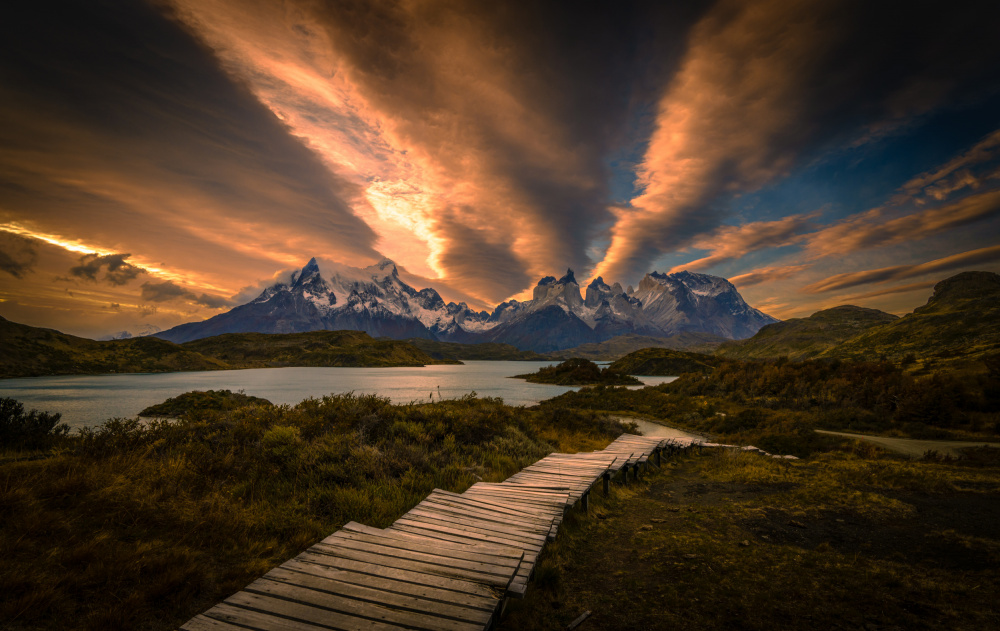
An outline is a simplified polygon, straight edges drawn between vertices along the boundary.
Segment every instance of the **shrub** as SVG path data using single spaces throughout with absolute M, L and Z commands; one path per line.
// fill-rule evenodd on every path
M 25 413 L 23 404 L 12 398 L 5 397 L 0 399 L 0 447 L 41 448 L 48 446 L 57 438 L 68 434 L 70 428 L 65 424 L 58 423 L 62 417 L 60 413 L 51 414 L 34 410 Z

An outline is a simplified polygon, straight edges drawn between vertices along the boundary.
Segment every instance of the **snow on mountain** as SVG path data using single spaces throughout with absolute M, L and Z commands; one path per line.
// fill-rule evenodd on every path
M 732 338 L 750 337 L 760 326 L 776 321 L 746 304 L 731 283 L 720 277 L 684 272 L 673 274 L 649 273 L 635 290 L 594 278 L 583 295 L 571 269 L 560 278 L 543 277 L 534 288 L 532 300 L 502 302 L 491 313 L 474 311 L 464 303 L 445 302 L 434 288 L 416 290 L 400 279 L 396 265 L 388 258 L 364 269 L 318 262 L 314 257 L 287 282 L 274 283 L 252 301 L 200 323 L 188 323 L 158 334 L 162 338 L 180 342 L 226 332 L 292 332 L 322 329 L 353 329 L 393 338 L 421 337 L 460 342 L 501 341 L 537 351 L 558 350 L 583 343 L 603 341 L 620 334 L 669 335 L 684 331 L 705 331 Z
M 153 335 L 161 331 L 161 327 L 148 323 L 144 323 L 135 327 L 130 330 L 123 330 L 100 337 L 97 341 L 121 340 Z

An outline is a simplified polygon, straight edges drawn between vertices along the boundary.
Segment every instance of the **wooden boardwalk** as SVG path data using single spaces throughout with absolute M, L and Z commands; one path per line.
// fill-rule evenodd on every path
M 572 454 L 552 453 L 500 483 L 476 483 L 461 495 L 437 489 L 386 529 L 377 529 L 352 522 L 297 556 L 275 568 L 234 595 L 182 625 L 185 631 L 294 631 L 415 629 L 429 631 L 469 631 L 487 629 L 495 625 L 507 597 L 523 597 L 537 561 L 546 543 L 554 539 L 566 511 L 579 503 L 586 510 L 590 491 L 601 480 L 606 494 L 612 477 L 619 473 L 623 482 L 660 463 L 661 453 L 690 447 L 690 440 L 623 435 L 601 451 Z

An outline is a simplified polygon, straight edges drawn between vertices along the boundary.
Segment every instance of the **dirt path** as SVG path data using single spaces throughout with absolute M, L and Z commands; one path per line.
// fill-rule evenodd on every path
M 935 440 L 923 440 L 872 436 L 860 434 L 820 430 L 814 430 L 818 433 L 853 438 L 869 442 L 893 451 L 904 454 L 912 458 L 920 458 L 928 451 L 935 451 L 941 454 L 956 457 L 962 456 L 960 449 L 985 446 L 1000 447 L 1000 443 L 994 442 L 955 441 Z
M 691 438 L 705 441 L 706 437 L 695 433 L 675 428 L 641 418 L 625 416 L 612 416 L 613 419 L 624 422 L 635 422 L 644 436 L 651 436 L 675 438 Z

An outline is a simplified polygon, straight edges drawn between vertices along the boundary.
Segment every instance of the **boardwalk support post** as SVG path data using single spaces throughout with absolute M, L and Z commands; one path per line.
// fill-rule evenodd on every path
M 589 491 L 582 495 L 581 500 L 581 506 L 584 512 L 589 512 Z
M 610 488 L 611 473 L 605 472 L 602 477 L 603 477 L 603 493 L 606 498 L 609 494 Z
M 662 460 L 661 453 L 662 455 L 662 450 L 658 448 L 655 452 L 656 456 L 656 464 L 658 468 L 661 468 L 662 464 Z

